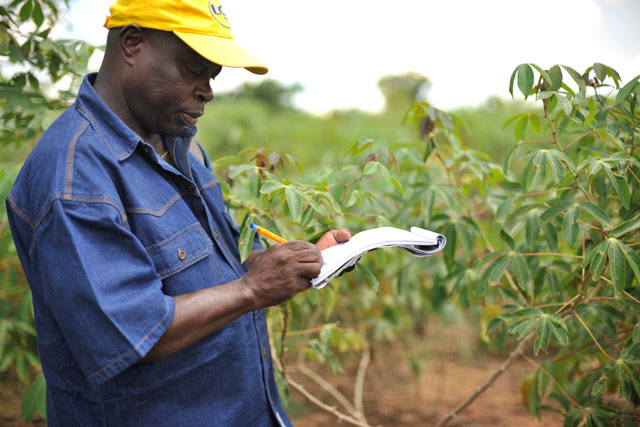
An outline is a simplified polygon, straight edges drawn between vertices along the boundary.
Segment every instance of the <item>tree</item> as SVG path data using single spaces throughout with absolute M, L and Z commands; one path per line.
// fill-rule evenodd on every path
M 386 107 L 387 111 L 394 110 L 405 111 L 416 101 L 426 101 L 428 91 L 430 87 L 430 82 L 428 78 L 416 72 L 409 72 L 404 74 L 387 76 L 380 79 L 378 85 L 385 99 Z

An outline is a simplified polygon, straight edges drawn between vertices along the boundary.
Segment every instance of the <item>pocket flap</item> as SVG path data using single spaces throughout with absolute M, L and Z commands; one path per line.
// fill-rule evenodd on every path
M 182 270 L 200 260 L 210 255 L 212 251 L 212 243 L 198 222 L 179 231 L 168 238 L 147 247 L 146 248 L 154 263 L 158 274 L 161 279 L 168 277 Z

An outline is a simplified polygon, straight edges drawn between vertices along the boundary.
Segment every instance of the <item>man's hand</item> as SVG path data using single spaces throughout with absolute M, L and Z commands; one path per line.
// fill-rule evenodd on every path
M 316 245 L 322 250 L 326 249 L 337 244 L 349 241 L 351 237 L 351 233 L 348 229 L 344 228 L 339 230 L 332 230 L 326 233 L 317 241 Z
M 252 264 L 247 274 L 241 279 L 247 290 L 254 309 L 276 305 L 287 301 L 299 293 L 309 288 L 311 279 L 319 275 L 323 262 L 319 247 L 310 243 L 301 241 L 293 241 L 285 243 L 274 245 L 260 255 Z

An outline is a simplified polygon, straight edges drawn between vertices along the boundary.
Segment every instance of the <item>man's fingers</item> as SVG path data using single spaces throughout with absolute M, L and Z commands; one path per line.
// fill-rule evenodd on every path
M 346 228 L 345 228 L 335 231 L 334 236 L 335 240 L 339 243 L 342 243 L 350 240 L 351 236 L 350 230 Z

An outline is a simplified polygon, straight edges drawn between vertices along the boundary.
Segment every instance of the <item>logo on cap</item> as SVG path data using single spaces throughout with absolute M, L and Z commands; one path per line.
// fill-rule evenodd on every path
M 223 10 L 222 6 L 215 0 L 209 0 L 208 5 L 209 11 L 213 18 L 223 27 L 229 29 L 230 27 L 227 17 Z

